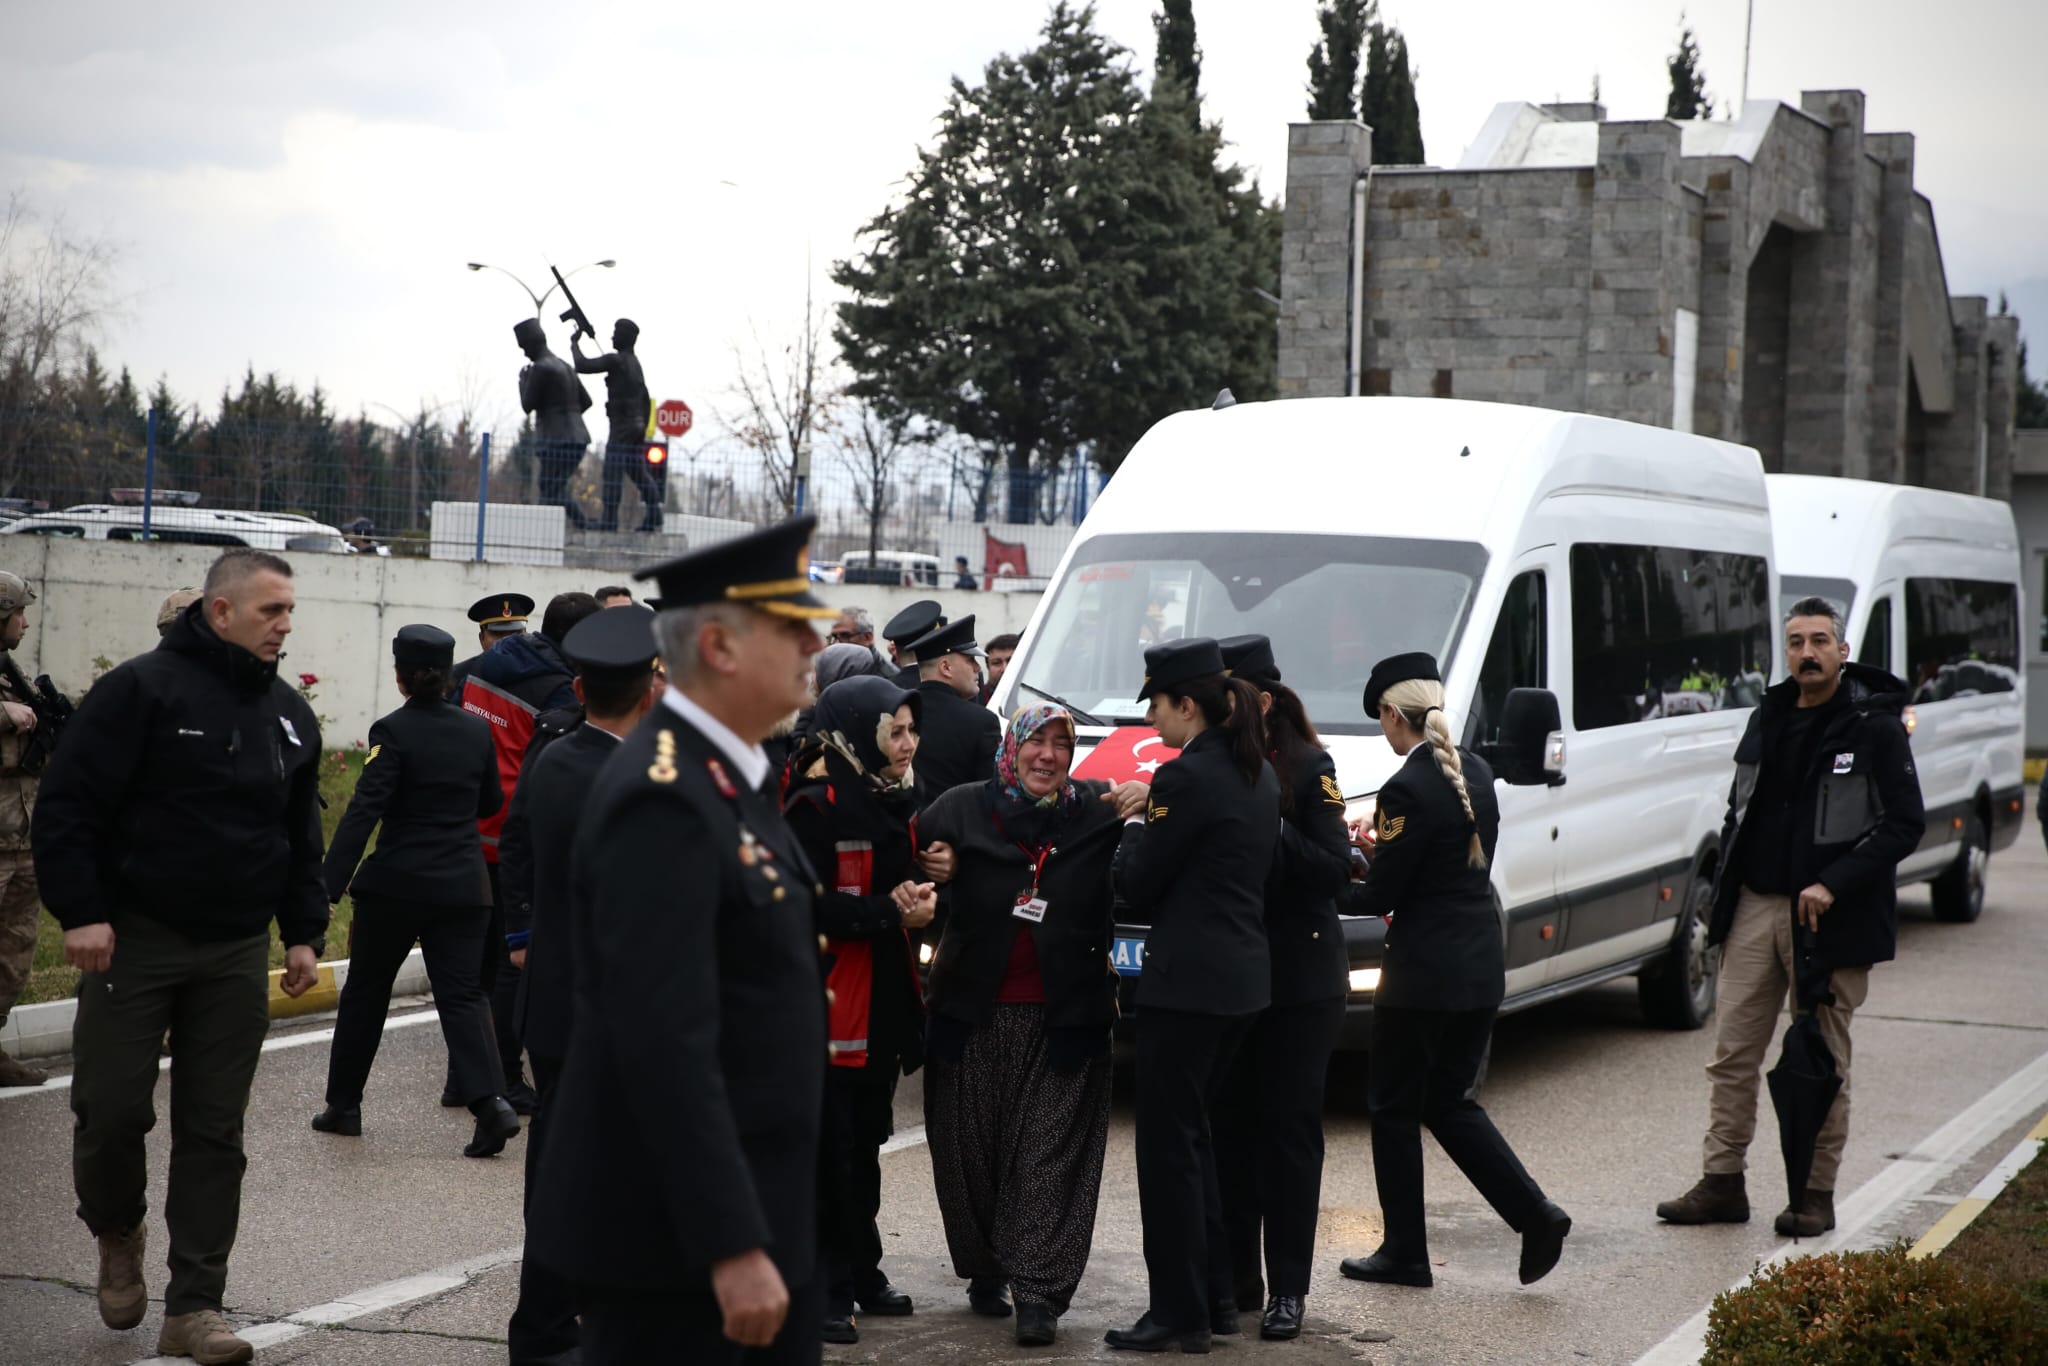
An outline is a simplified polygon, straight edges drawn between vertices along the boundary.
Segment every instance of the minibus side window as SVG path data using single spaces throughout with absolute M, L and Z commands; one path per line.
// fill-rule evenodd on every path
M 1878 599 L 1873 605 L 1859 649 L 1854 658 L 1864 664 L 1889 671 L 1891 667 L 1892 631 L 1892 601 L 1887 595 Z
M 1774 629 L 1769 612 L 1770 569 L 1761 556 L 1657 546 L 1579 544 L 1570 550 L 1573 723 L 1581 731 L 1638 722 L 1756 705 L 1767 681 Z
M 1926 703 L 1962 696 L 2011 691 L 2017 687 L 2019 665 L 2017 591 L 2012 583 L 1943 578 L 1910 578 L 1904 585 L 1907 657 L 1914 703 Z
M 1545 574 L 1538 569 L 1518 574 L 1508 586 L 1484 659 L 1467 744 L 1498 742 L 1500 719 L 1508 692 L 1515 688 L 1547 688 L 1547 598 Z

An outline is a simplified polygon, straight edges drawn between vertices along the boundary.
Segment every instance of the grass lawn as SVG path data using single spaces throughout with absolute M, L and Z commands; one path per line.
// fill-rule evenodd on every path
M 2007 1186 L 1993 1202 L 1941 1253 L 1942 1258 L 2016 1287 L 2048 1318 L 2048 1148 L 2044 1148 Z
M 47 912 L 40 918 L 33 966 L 19 1004 L 59 1000 L 75 994 L 78 972 L 63 961 L 61 928 Z M 321 769 L 321 792 L 328 806 L 322 813 L 323 847 L 330 842 L 360 775 L 365 750 L 329 751 Z M 352 914 L 352 901 L 346 898 L 334 910 L 327 937 L 327 960 L 347 956 L 348 927 Z M 285 952 L 272 924 L 271 966 L 282 967 Z M 374 834 L 369 848 L 375 848 Z

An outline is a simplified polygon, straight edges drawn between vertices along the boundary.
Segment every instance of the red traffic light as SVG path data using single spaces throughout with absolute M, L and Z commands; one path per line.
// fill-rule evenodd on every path
M 647 447 L 645 453 L 645 461 L 651 466 L 660 466 L 665 463 L 669 453 L 665 443 L 650 443 Z

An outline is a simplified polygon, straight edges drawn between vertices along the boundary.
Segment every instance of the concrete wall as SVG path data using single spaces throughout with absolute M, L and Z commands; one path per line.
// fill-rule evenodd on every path
M 464 616 L 470 603 L 492 591 L 518 591 L 533 597 L 542 608 L 555 593 L 629 581 L 629 573 L 475 565 L 370 556 L 293 556 L 297 601 L 294 627 L 280 671 L 288 680 L 303 672 L 316 675 L 315 711 L 333 719 L 323 737 L 329 747 L 360 746 L 372 720 L 400 704 L 389 661 L 389 639 L 400 625 L 424 621 L 456 634 L 459 658 L 473 652 L 477 630 Z M 92 681 L 96 656 L 117 663 L 156 645 L 155 617 L 162 598 L 179 587 L 198 587 L 215 553 L 206 548 L 11 536 L 0 539 L 0 567 L 26 578 L 39 594 L 17 660 L 28 674 L 48 673 L 61 689 L 75 697 Z M 1023 630 L 1040 596 L 1030 592 L 924 592 L 863 586 L 818 585 L 818 595 L 834 605 L 865 605 L 879 624 L 919 597 L 937 597 L 951 617 L 975 612 L 980 639 Z

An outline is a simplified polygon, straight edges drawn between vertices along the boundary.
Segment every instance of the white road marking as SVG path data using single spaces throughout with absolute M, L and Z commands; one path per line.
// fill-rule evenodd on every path
M 1861 1186 L 1837 1207 L 1837 1229 L 1827 1238 L 1786 1243 L 1761 1261 L 1758 1271 L 1798 1257 L 1857 1248 L 1868 1230 L 1898 1207 L 1923 1196 L 2004 1131 L 2037 1114 L 2048 1100 L 2048 1053 L 2043 1053 Z M 1709 1310 L 1703 1309 L 1637 1361 L 1634 1366 L 1694 1366 L 1703 1354 Z M 1749 1283 L 1747 1274 L 1730 1289 Z
M 321 1327 L 341 1324 L 459 1289 L 480 1273 L 521 1260 L 523 1246 L 504 1248 L 434 1270 L 389 1281 L 280 1318 L 237 1330 L 239 1336 L 260 1350 L 273 1347 Z M 190 1358 L 153 1356 L 136 1361 L 132 1366 L 189 1366 Z
M 334 1027 L 269 1038 L 261 1045 L 261 1052 L 267 1053 L 330 1041 L 334 1035 Z M 72 1074 L 66 1073 L 36 1087 L 0 1088 L 0 1101 L 39 1095 L 61 1093 L 72 1086 Z M 435 1008 L 430 1007 L 423 1010 L 388 1018 L 384 1026 L 386 1031 L 405 1028 L 436 1021 L 439 1015 Z M 169 1057 L 159 1059 L 159 1071 L 167 1071 L 172 1063 Z
M 921 1123 L 896 1133 L 883 1144 L 879 1151 L 883 1155 L 924 1145 L 927 1139 L 925 1126 Z

